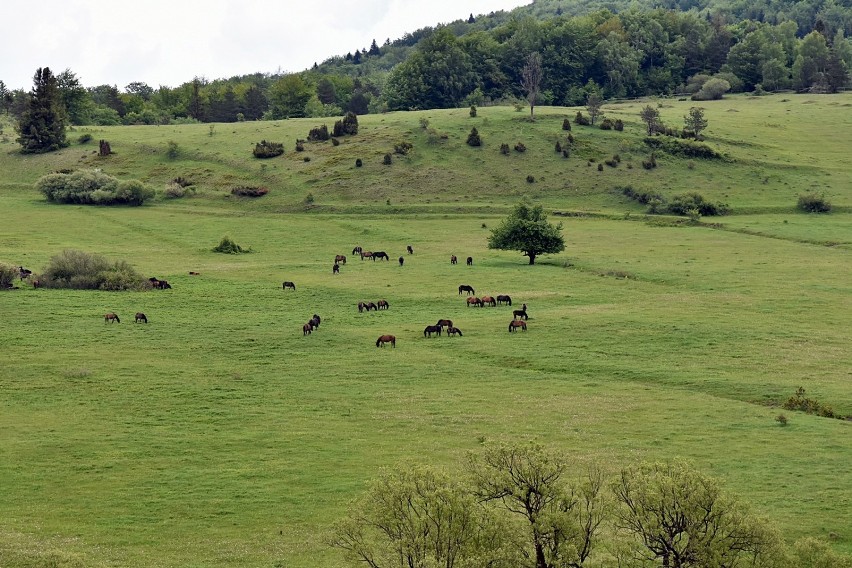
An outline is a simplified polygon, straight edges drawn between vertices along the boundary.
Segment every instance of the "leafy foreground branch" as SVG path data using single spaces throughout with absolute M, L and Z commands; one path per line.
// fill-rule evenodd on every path
M 743 503 L 723 491 L 717 482 L 684 462 L 642 463 L 623 468 L 614 480 L 607 480 L 599 468 L 593 465 L 579 479 L 569 475 L 567 458 L 536 443 L 514 445 L 498 444 L 488 445 L 483 453 L 469 456 L 465 474 L 454 474 L 425 465 L 386 470 L 351 507 L 348 517 L 334 526 L 330 544 L 342 550 L 350 564 L 375 568 L 471 568 L 580 568 L 586 566 L 700 568 L 815 568 L 825 566 L 850 568 L 852 563 L 819 541 L 807 538 L 788 548 L 770 522 L 756 515 Z

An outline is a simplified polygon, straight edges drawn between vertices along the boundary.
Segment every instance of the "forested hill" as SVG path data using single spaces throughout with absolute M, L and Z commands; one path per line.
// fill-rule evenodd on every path
M 542 76 L 537 104 L 579 105 L 593 92 L 605 98 L 696 93 L 712 78 L 716 96 L 725 91 L 771 91 L 789 89 L 819 93 L 848 89 L 852 59 L 852 0 L 536 0 L 529 5 L 421 29 L 401 37 L 333 57 L 303 72 L 280 75 L 258 73 L 225 79 L 194 78 L 177 87 L 153 88 L 137 81 L 119 89 L 112 85 L 83 86 L 71 69 L 56 74 L 69 121 L 74 124 L 157 124 L 192 121 L 212 122 L 309 117 L 339 116 L 348 111 L 364 114 L 395 110 L 457 107 L 516 101 L 527 96 L 520 77 L 529 54 L 540 53 Z M 22 91 L 7 92 L 0 80 L 0 111 L 22 112 L 27 94 Z

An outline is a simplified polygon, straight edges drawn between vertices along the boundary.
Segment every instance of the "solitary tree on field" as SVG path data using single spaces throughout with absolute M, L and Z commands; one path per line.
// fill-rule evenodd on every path
M 67 146 L 65 127 L 66 116 L 59 91 L 56 77 L 52 73 L 48 67 L 37 69 L 34 79 L 34 86 L 27 98 L 25 109 L 19 120 L 18 127 L 19 136 L 16 141 L 22 146 L 21 153 L 43 153 L 53 151 Z
M 587 96 L 586 107 L 590 117 L 591 125 L 595 124 L 597 117 L 601 116 L 603 101 L 599 93 L 593 92 Z
M 534 107 L 540 92 L 542 76 L 542 60 L 541 55 L 537 52 L 532 52 L 527 58 L 526 63 L 522 71 L 521 85 L 527 92 L 527 99 L 530 105 L 531 119 L 534 119 Z
M 708 127 L 708 122 L 704 115 L 704 109 L 700 107 L 691 107 L 688 114 L 684 116 L 684 124 L 686 129 L 694 132 L 696 138 L 700 138 L 700 132 Z
M 563 251 L 565 247 L 564 239 L 561 233 L 562 224 L 554 225 L 548 223 L 541 205 L 531 207 L 523 202 L 516 206 L 514 210 L 497 228 L 493 229 L 488 241 L 488 248 L 493 249 L 522 251 L 524 255 L 529 257 L 529 264 L 533 265 L 537 256 L 541 254 L 551 254 Z
M 639 114 L 642 120 L 646 123 L 649 136 L 653 134 L 656 126 L 659 124 L 659 111 L 650 105 L 646 105 L 640 112 Z

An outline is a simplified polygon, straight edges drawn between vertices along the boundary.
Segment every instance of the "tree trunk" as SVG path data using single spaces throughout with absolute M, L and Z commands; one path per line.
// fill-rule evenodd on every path
M 529 261 L 529 265 L 534 265 L 535 261 L 536 255 L 535 253 L 528 253 Z

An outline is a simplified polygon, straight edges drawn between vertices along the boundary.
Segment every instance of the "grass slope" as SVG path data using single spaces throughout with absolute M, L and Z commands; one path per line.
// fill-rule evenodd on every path
M 651 173 L 640 168 L 639 102 L 608 106 L 607 113 L 629 122 L 626 135 L 574 127 L 579 149 L 566 161 L 551 148 L 570 109 L 538 109 L 539 120 L 531 124 L 509 109 L 485 108 L 475 120 L 458 110 L 360 117 L 362 132 L 337 146 L 308 144 L 309 163 L 289 146 L 319 120 L 214 126 L 115 128 L 92 131 L 109 140 L 116 154 L 102 160 L 77 146 L 43 157 L 0 153 L 0 260 L 40 271 L 52 255 L 69 246 L 131 261 L 144 274 L 170 280 L 173 290 L 129 293 L 21 289 L 0 293 L 3 328 L 0 404 L 0 566 L 342 566 L 340 555 L 325 544 L 330 525 L 380 467 L 418 460 L 453 467 L 486 439 L 535 437 L 613 470 L 637 458 L 689 457 L 778 523 L 788 538 L 831 535 L 838 550 L 852 551 L 849 423 L 784 411 L 791 423 L 783 429 L 773 420 L 796 387 L 845 414 L 852 414 L 849 178 L 842 149 L 850 145 L 846 96 L 739 98 L 706 105 L 711 127 L 707 140 L 734 159 L 720 164 L 664 157 Z M 142 178 L 159 187 L 177 174 L 192 178 L 200 188 L 198 196 L 129 209 L 47 205 L 31 187 L 48 170 L 97 165 L 113 175 Z M 487 250 L 484 239 L 506 209 L 525 193 L 555 209 L 591 213 L 563 219 L 567 250 L 530 268 L 518 253 Z M 745 213 L 697 225 L 650 222 L 611 188 L 625 184 L 672 193 L 694 188 Z M 464 282 L 483 294 L 507 293 L 530 308 L 529 332 L 508 334 L 509 308 L 467 308 L 456 290 Z M 797 194 L 824 190 L 839 210 L 825 217 L 795 213 Z M 334 254 L 349 254 L 355 244 L 391 254 L 390 264 L 350 258 L 337 277 L 330 272 Z M 284 158 L 260 162 L 249 157 L 253 143 L 263 138 L 287 143 Z M 440 318 L 452 318 L 465 337 L 423 339 L 422 328 Z M 255 201 L 234 199 L 226 193 L 233 184 L 268 185 L 271 193 Z M 402 138 L 414 141 L 415 153 L 383 167 L 380 157 Z M 209 251 L 226 234 L 255 253 L 230 257 Z M 665 100 L 660 113 L 674 125 L 691 103 Z M 385 298 L 392 307 L 387 312 L 358 314 L 356 302 Z M 623 166 L 599 172 L 586 162 L 618 152 Z M 422 115 L 449 139 L 431 145 L 417 122 Z M 467 148 L 462 141 L 474 123 L 487 141 L 482 149 Z M 324 318 L 320 330 L 304 338 L 300 326 L 315 312 Z M 397 349 L 375 349 L 375 338 L 384 332 L 398 335 Z M 499 155 L 499 140 L 528 146 L 525 154 Z M 184 157 L 171 161 L 164 155 L 167 141 L 176 140 Z M 449 265 L 449 254 L 474 257 L 474 266 Z M 122 324 L 104 324 L 103 313 L 119 312 Z M 301 212 L 308 191 L 317 199 L 312 211 Z M 136 310 L 148 314 L 149 325 L 131 323 Z M 296 281 L 297 292 L 281 290 L 282 280 Z

